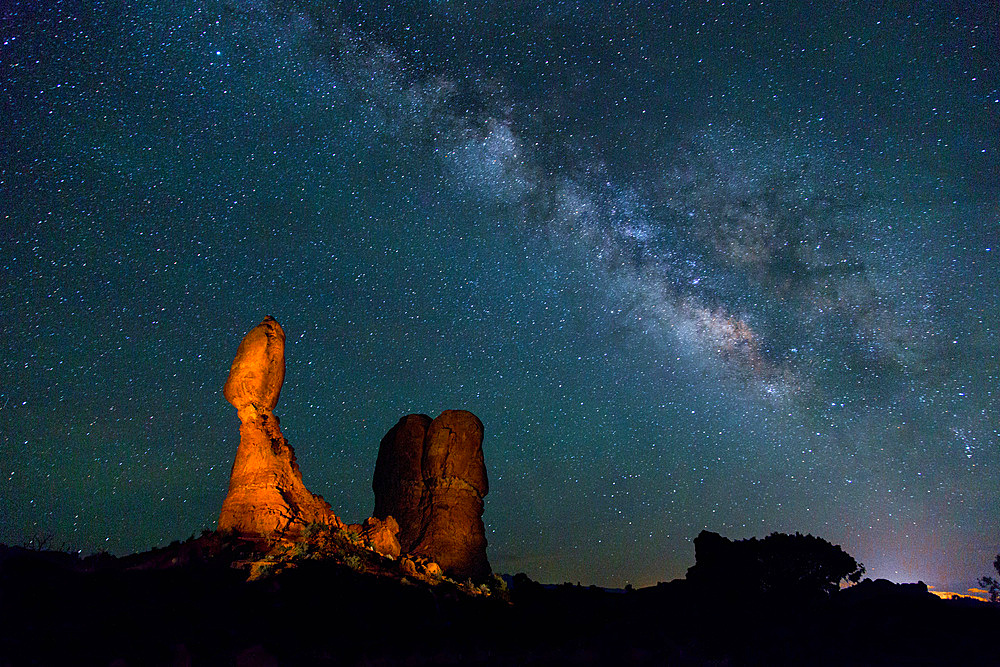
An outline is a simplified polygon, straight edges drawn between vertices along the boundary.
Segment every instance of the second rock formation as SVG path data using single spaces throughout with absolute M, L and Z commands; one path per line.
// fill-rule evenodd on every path
M 434 420 L 426 415 L 409 415 L 402 418 L 381 441 L 373 482 L 375 497 L 374 516 L 381 519 L 391 515 L 399 524 L 399 541 L 403 552 L 428 558 L 438 563 L 446 574 L 459 579 L 483 580 L 492 572 L 485 553 L 487 544 L 482 516 L 484 508 L 483 498 L 488 492 L 488 482 L 482 449 L 483 425 L 473 413 L 462 410 L 447 410 Z

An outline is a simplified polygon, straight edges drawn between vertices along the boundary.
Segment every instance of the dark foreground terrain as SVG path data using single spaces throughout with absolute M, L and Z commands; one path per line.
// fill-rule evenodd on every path
M 1000 664 L 996 638 L 1000 620 L 997 604 L 939 600 L 920 586 L 867 581 L 824 599 L 813 601 L 726 596 L 724 585 L 707 592 L 684 580 L 637 590 L 613 591 L 569 585 L 543 586 L 520 574 L 504 583 L 494 579 L 490 594 L 445 580 L 406 577 L 352 560 L 351 566 L 328 560 L 304 560 L 248 582 L 247 554 L 223 547 L 210 535 L 169 548 L 122 559 L 92 557 L 84 560 L 62 553 L 0 547 L 0 665 L 374 665 L 483 664 L 514 665 L 989 665 Z

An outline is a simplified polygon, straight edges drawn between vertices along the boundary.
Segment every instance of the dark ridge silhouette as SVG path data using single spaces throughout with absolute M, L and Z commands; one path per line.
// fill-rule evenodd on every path
M 105 555 L 83 558 L 69 554 L 0 546 L 0 665 L 186 665 L 283 664 L 336 665 L 384 664 L 581 665 L 990 665 L 998 662 L 987 641 L 1000 623 L 1000 606 L 982 602 L 942 600 L 928 593 L 924 585 L 869 580 L 828 594 L 715 596 L 719 588 L 696 577 L 625 591 L 575 585 L 543 585 L 521 574 L 473 587 L 437 574 L 406 574 L 404 563 L 371 550 L 347 531 L 315 524 L 293 548 L 261 553 L 258 542 L 216 532 L 141 554 L 118 558 Z M 746 582 L 748 590 L 759 590 L 760 582 Z
M 696 563 L 687 572 L 687 580 L 699 587 L 707 594 L 725 597 L 762 597 L 794 599 L 828 597 L 839 589 L 841 583 L 858 583 L 866 569 L 839 547 L 812 535 L 774 533 L 760 540 L 756 538 L 734 541 L 708 531 L 702 531 L 695 539 Z

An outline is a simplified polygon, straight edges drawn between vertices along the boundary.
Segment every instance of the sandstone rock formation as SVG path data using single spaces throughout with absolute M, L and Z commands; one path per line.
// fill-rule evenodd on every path
M 483 425 L 474 414 L 462 410 L 448 410 L 432 421 L 427 415 L 409 415 L 401 419 L 381 441 L 373 482 L 375 497 L 374 517 L 383 518 L 391 515 L 399 524 L 399 542 L 403 552 L 428 558 L 438 563 L 446 574 L 459 579 L 472 578 L 481 581 L 492 572 L 486 556 L 485 528 L 482 521 L 483 499 L 488 492 L 488 482 L 482 450 Z
M 271 412 L 277 404 L 285 374 L 284 344 L 285 334 L 279 323 L 269 314 L 260 324 L 251 330 L 240 343 L 223 390 L 225 399 L 236 407 L 242 421 L 244 417 L 243 412 L 252 407 L 258 412 Z
M 221 510 L 218 528 L 252 536 L 270 536 L 296 533 L 308 523 L 319 522 L 343 527 L 342 523 L 322 497 L 311 493 L 305 486 L 292 448 L 281 433 L 277 419 L 272 412 L 277 403 L 285 372 L 284 350 L 285 334 L 276 320 L 270 315 L 246 335 L 239 347 L 224 388 L 224 397 L 236 407 L 241 421 L 240 443 L 232 469 L 228 493 Z
M 381 441 L 373 479 L 375 502 L 373 517 L 393 516 L 400 528 L 398 539 L 403 552 L 410 552 L 417 543 L 421 532 L 423 521 L 423 511 L 421 503 L 425 490 L 422 462 L 426 433 L 433 419 L 420 413 L 403 416 Z
M 368 518 L 361 524 L 352 524 L 347 526 L 346 530 L 357 535 L 377 553 L 395 558 L 400 556 L 401 550 L 397 535 L 400 527 L 392 516 L 387 516 L 384 520 L 373 517 Z

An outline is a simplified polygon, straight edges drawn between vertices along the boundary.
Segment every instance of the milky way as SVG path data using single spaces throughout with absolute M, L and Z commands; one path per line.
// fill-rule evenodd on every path
M 1000 545 L 997 305 L 1000 243 L 998 28 L 988 9 L 879 15 L 843 2 L 826 11 L 741 4 L 580 3 L 533 7 L 414 2 L 350 9 L 327 3 L 265 0 L 144 7 L 98 3 L 21 3 L 4 11 L 2 26 L 2 273 L 0 315 L 7 338 L 0 374 L 0 540 L 19 544 L 49 533 L 68 548 L 119 553 L 152 547 L 214 526 L 238 439 L 238 421 L 220 391 L 241 336 L 269 313 L 288 333 L 288 372 L 277 412 L 310 486 L 350 522 L 372 513 L 371 476 L 380 437 L 404 414 L 465 407 L 482 418 L 491 486 L 485 517 L 494 569 L 551 581 L 641 585 L 681 576 L 694 559 L 690 539 L 706 528 L 735 538 L 801 530 L 842 545 L 875 575 L 957 588 L 986 573 Z

